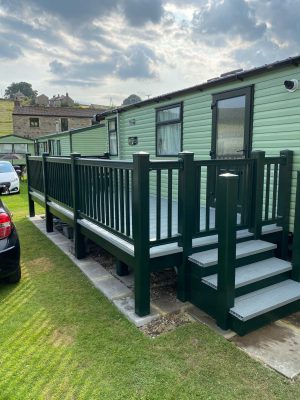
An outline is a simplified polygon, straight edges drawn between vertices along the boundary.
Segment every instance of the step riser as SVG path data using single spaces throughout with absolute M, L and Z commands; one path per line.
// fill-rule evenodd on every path
M 271 251 L 267 251 L 246 257 L 236 260 L 236 268 L 240 267 L 256 262 L 265 260 L 274 256 L 274 252 L 272 249 Z M 190 270 L 192 275 L 197 277 L 201 279 L 203 277 L 211 275 L 217 273 L 217 265 L 212 266 L 208 267 L 202 267 L 190 261 L 189 260 Z
M 269 286 L 283 281 L 287 279 L 290 279 L 290 271 L 266 278 L 250 284 L 240 287 L 235 290 L 235 297 L 242 296 L 242 295 L 250 293 L 257 290 L 262 289 Z
M 198 246 L 193 247 L 193 253 L 214 249 L 218 247 L 218 243 L 214 243 L 214 244 Z M 245 242 L 251 240 L 251 237 L 243 237 L 245 238 L 241 238 L 237 239 L 237 243 L 240 243 Z
M 248 333 L 262 327 L 267 324 L 287 316 L 295 312 L 300 311 L 300 299 L 291 303 L 276 309 L 254 318 L 248 321 L 242 321 L 235 317 L 231 315 L 229 317 L 229 322 L 230 328 L 238 334 L 238 335 L 243 336 Z

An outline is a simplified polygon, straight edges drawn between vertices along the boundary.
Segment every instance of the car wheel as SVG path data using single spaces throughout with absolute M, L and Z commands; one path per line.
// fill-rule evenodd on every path
M 8 277 L 5 278 L 5 281 L 8 283 L 18 283 L 20 281 L 21 277 L 21 269 L 20 264 L 17 269 L 13 274 L 8 276 Z

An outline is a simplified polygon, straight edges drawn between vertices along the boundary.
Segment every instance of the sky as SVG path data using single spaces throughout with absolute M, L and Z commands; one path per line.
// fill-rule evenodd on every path
M 68 93 L 76 101 L 88 104 L 120 105 L 125 98 L 134 93 L 145 99 L 202 83 L 223 73 L 240 68 L 247 69 L 300 54 L 300 13 L 299 0 L 83 0 L 0 0 L 0 98 L 4 95 L 5 88 L 13 82 L 25 81 L 31 83 L 34 89 L 49 96 Z

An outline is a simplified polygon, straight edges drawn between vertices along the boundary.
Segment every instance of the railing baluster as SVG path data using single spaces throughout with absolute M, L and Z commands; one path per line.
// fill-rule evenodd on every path
M 104 167 L 104 184 L 105 202 L 105 224 L 109 225 L 110 227 L 110 223 L 109 204 L 109 181 L 108 168 Z
M 276 213 L 277 207 L 277 194 L 278 176 L 278 165 L 276 162 L 274 165 L 273 191 L 273 196 L 272 213 L 272 219 L 275 219 L 277 215 Z
M 104 175 L 104 171 L 103 167 L 100 167 L 100 172 L 99 170 L 100 175 L 99 179 L 100 185 L 100 192 L 101 216 L 101 222 L 104 223 L 105 223 L 105 196 L 104 194 L 105 192 Z
M 124 233 L 124 183 L 123 172 L 125 172 L 121 169 L 119 169 L 119 178 L 120 196 L 120 214 L 121 228 L 121 233 Z
M 111 222 L 110 226 L 113 228 L 115 227 L 115 223 L 114 206 L 114 194 L 113 190 L 114 188 L 113 175 L 113 171 L 110 167 L 109 172 L 109 190 L 110 208 L 110 222 Z
M 268 164 L 266 170 L 267 170 L 266 175 L 266 184 L 265 201 L 265 220 L 268 221 L 269 217 L 269 209 L 270 191 L 270 164 Z
M 195 167 L 195 222 L 194 220 L 195 226 L 195 232 L 199 232 L 200 230 L 200 212 L 201 214 L 200 207 L 200 191 L 201 181 L 200 183 L 201 177 L 201 167 Z
M 118 230 L 119 230 L 119 196 L 118 173 L 118 169 L 115 168 L 114 171 L 114 194 L 115 194 L 114 198 L 115 216 L 115 229 Z
M 159 240 L 161 237 L 161 170 L 157 170 L 156 179 L 156 240 Z
M 172 235 L 172 208 L 173 204 L 172 199 L 172 190 L 173 178 L 172 169 L 169 169 L 168 172 L 168 205 L 167 224 L 168 229 L 167 233 L 168 237 L 171 237 Z
M 130 236 L 131 231 L 130 216 L 130 207 L 129 188 L 129 172 L 127 169 L 125 172 L 125 208 L 126 226 L 126 235 L 129 236 Z
M 209 231 L 210 227 L 210 211 L 211 193 L 211 183 L 212 185 L 211 178 L 211 172 L 210 167 L 207 167 L 207 173 L 206 180 L 207 178 L 206 185 L 206 195 L 205 214 L 205 227 L 206 231 Z

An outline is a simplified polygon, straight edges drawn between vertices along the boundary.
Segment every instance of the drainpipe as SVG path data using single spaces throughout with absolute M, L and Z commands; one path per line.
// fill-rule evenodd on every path
M 121 158 L 120 149 L 120 131 L 119 127 L 120 127 L 119 119 L 119 115 L 118 111 L 116 111 L 117 117 L 117 144 L 118 147 L 117 148 L 119 160 Z

